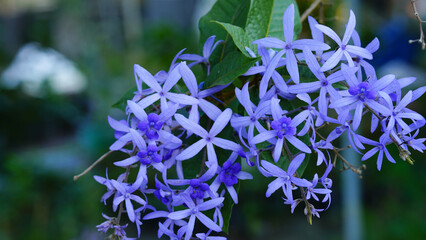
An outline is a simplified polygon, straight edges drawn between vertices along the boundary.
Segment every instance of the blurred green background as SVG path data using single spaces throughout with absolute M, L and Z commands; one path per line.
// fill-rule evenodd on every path
M 76 182 L 71 179 L 107 151 L 113 140 L 113 132 L 107 124 L 107 116 L 122 117 L 124 113 L 110 107 L 129 89 L 134 86 L 133 64 L 139 64 L 153 73 L 168 67 L 175 54 L 185 47 L 188 52 L 198 52 L 197 21 L 215 1 L 177 0 L 82 0 L 70 1 L 48 0 L 0 0 L 0 239 L 104 239 L 105 235 L 97 233 L 95 226 L 103 221 L 100 212 L 111 213 L 100 201 L 105 189 L 93 180 L 93 175 L 104 176 L 106 167 L 113 177 L 120 173 L 112 166 L 113 159 L 120 159 L 120 154 L 114 155 Z M 426 239 L 426 183 L 424 179 L 426 170 L 425 156 L 417 153 L 414 167 L 402 161 L 392 164 L 384 162 L 381 172 L 377 172 L 375 161 L 371 159 L 365 163 L 368 167 L 360 181 L 362 188 L 362 214 L 363 239 Z M 341 175 L 351 173 L 335 171 L 331 175 L 334 181 L 332 206 L 309 226 L 300 205 L 292 216 L 288 206 L 283 205 L 278 193 L 267 200 L 264 196 L 268 181 L 256 174 L 255 181 L 241 183 L 240 202 L 235 208 L 231 223 L 229 239 L 343 239 L 342 218 Z M 418 80 L 413 88 L 426 85 L 426 53 L 416 44 L 409 45 L 408 40 L 418 38 L 418 28 L 409 1 L 365 1 L 357 1 L 357 26 L 364 46 L 377 35 L 382 46 L 374 56 L 373 64 L 377 67 L 380 76 L 391 72 L 399 77 L 415 76 Z M 326 14 L 326 24 L 334 26 L 341 33 L 348 16 L 348 4 L 340 1 L 325 1 Z M 155 239 L 157 223 L 144 221 L 142 239 Z M 423 97 L 410 106 L 425 116 L 425 98 Z M 426 1 L 418 1 L 419 10 L 426 20 Z M 302 12 L 312 1 L 298 1 Z M 309 37 L 309 29 L 305 21 L 302 34 Z M 316 169 L 311 167 L 306 174 L 312 177 Z M 317 18 L 318 10 L 311 14 Z

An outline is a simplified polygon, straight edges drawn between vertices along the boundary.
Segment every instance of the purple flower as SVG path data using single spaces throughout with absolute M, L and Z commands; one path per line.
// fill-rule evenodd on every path
M 238 163 L 234 163 L 238 156 L 236 153 L 232 153 L 229 159 L 223 164 L 222 168 L 218 168 L 218 175 L 210 186 L 211 190 L 215 193 L 223 182 L 228 192 L 235 203 L 238 204 L 238 196 L 236 191 L 233 185 L 237 184 L 239 179 L 241 180 L 252 179 L 252 175 L 246 172 L 241 172 L 241 165 Z
M 311 183 L 305 179 L 298 178 L 294 176 L 297 170 L 305 158 L 305 154 L 302 153 L 295 157 L 291 162 L 288 168 L 287 172 L 273 164 L 264 160 L 261 161 L 263 167 L 269 172 L 271 176 L 275 177 L 277 178 L 268 185 L 268 189 L 266 193 L 266 197 L 268 197 L 277 190 L 282 187 L 284 192 L 288 190 L 288 189 L 292 189 L 292 183 L 298 186 L 303 187 L 307 187 L 311 185 Z
M 375 78 L 376 74 L 374 67 L 369 63 L 362 57 L 360 56 L 356 56 L 354 60 L 354 64 L 358 69 L 358 78 L 360 81 L 362 77 L 362 73 L 361 69 L 363 68 L 366 75 L 366 78 Z M 375 38 L 365 47 L 366 50 L 372 54 L 377 51 L 380 45 L 379 39 Z M 356 30 L 354 30 L 352 34 L 352 39 L 354 43 L 355 46 L 361 47 L 361 43 L 360 38 Z
M 326 35 L 333 39 L 337 43 L 339 48 L 336 51 L 324 64 L 321 68 L 323 72 L 331 69 L 335 67 L 339 62 L 344 55 L 348 62 L 349 66 L 353 67 L 354 63 L 350 54 L 364 58 L 368 59 L 372 59 L 372 54 L 367 50 L 358 46 L 348 45 L 348 43 L 355 28 L 356 23 L 356 19 L 354 14 L 351 9 L 349 19 L 342 41 L 339 37 L 332 29 L 326 26 L 319 24 L 315 26 Z
M 179 73 L 179 67 L 175 67 L 168 76 L 167 80 L 164 83 L 162 87 L 153 76 L 147 71 L 143 68 L 138 69 L 138 74 L 141 78 L 143 82 L 147 84 L 150 88 L 154 90 L 152 94 L 144 98 L 137 103 L 143 109 L 144 109 L 159 100 L 161 101 L 161 106 L 162 112 L 169 107 L 167 100 L 171 101 L 175 103 L 184 105 L 188 105 L 199 104 L 198 100 L 190 96 L 170 92 L 170 91 L 180 79 L 182 77 Z
M 296 127 L 306 119 L 308 112 L 302 112 L 297 115 L 292 119 L 288 117 L 283 116 L 282 110 L 279 104 L 279 100 L 274 97 L 271 101 L 271 110 L 274 121 L 272 121 L 271 126 L 273 130 L 266 131 L 258 134 L 252 139 L 252 143 L 257 144 L 268 140 L 277 137 L 278 139 L 275 145 L 275 148 L 273 154 L 274 161 L 277 162 L 279 159 L 282 151 L 284 140 L 285 139 L 290 142 L 293 146 L 302 151 L 307 153 L 311 153 L 311 151 L 307 145 L 293 135 L 297 134 L 296 133 Z
M 382 90 L 390 84 L 395 79 L 395 75 L 387 75 L 378 80 L 370 85 L 370 82 L 359 82 L 358 80 L 345 64 L 342 64 L 342 72 L 346 79 L 350 87 L 348 91 L 349 96 L 343 98 L 338 101 L 332 102 L 329 107 L 332 108 L 343 108 L 347 107 L 351 108 L 354 107 L 355 111 L 353 121 L 353 129 L 356 131 L 360 124 L 364 107 L 364 104 L 376 111 L 384 114 L 389 113 L 389 109 L 377 102 L 376 99 L 378 92 Z
M 253 136 L 254 128 L 256 128 L 258 132 L 263 132 L 267 130 L 260 124 L 259 119 L 263 117 L 266 113 L 270 112 L 270 101 L 262 101 L 257 108 L 250 100 L 249 92 L 248 89 L 249 83 L 246 83 L 243 87 L 241 91 L 239 100 L 241 104 L 244 108 L 248 116 L 238 116 L 234 115 L 231 119 L 231 126 L 237 130 L 244 127 L 249 127 L 248 132 L 248 136 Z M 236 88 L 236 92 L 237 90 L 239 88 Z
M 302 39 L 293 41 L 294 33 L 294 4 L 291 4 L 286 10 L 283 17 L 283 29 L 285 42 L 277 38 L 269 37 L 264 38 L 254 41 L 253 44 L 257 44 L 265 47 L 283 49 L 273 57 L 277 59 L 272 59 L 271 64 L 269 64 L 268 68 L 275 69 L 277 65 L 279 60 L 285 52 L 286 56 L 286 67 L 292 79 L 295 83 L 299 83 L 299 74 L 297 65 L 297 61 L 296 57 L 294 53 L 294 49 L 302 49 L 306 46 L 311 50 L 326 50 L 330 48 L 327 44 L 310 39 Z
M 380 172 L 381 168 L 383 159 L 383 154 L 384 152 L 387 158 L 390 162 L 395 163 L 395 161 L 391 155 L 390 154 L 386 147 L 386 145 L 392 143 L 392 142 L 387 134 L 383 134 L 380 138 L 379 142 L 374 141 L 366 138 L 365 137 L 361 137 L 361 141 L 369 145 L 376 146 L 373 148 L 365 153 L 361 160 L 364 161 L 370 158 L 378 152 L 377 164 L 377 168 Z
M 276 87 L 282 92 L 287 92 L 287 86 L 282 76 L 274 69 L 281 67 L 285 65 L 285 60 L 280 57 L 275 58 L 276 52 L 270 48 L 269 52 L 265 47 L 259 45 L 258 48 L 259 55 L 261 56 L 262 64 L 261 66 L 257 65 L 250 68 L 243 76 L 248 76 L 256 74 L 263 74 L 259 87 L 259 98 L 263 98 L 267 90 L 269 84 L 269 80 L 272 78 L 274 82 Z M 253 52 L 252 57 L 256 57 Z M 269 67 L 270 65 L 275 67 Z
M 204 99 L 204 98 L 208 97 L 221 90 L 229 85 L 221 85 L 212 87 L 212 88 L 199 91 L 199 86 L 198 88 L 196 77 L 188 66 L 183 61 L 179 66 L 183 81 L 193 97 L 198 99 L 199 103 L 192 105 L 190 110 L 189 119 L 197 124 L 199 121 L 199 114 L 198 107 L 212 120 L 216 120 L 221 113 L 220 109 L 210 102 Z
M 318 174 L 315 173 L 314 178 L 311 185 L 307 187 L 306 195 L 306 199 L 314 198 L 317 201 L 319 201 L 319 199 L 317 195 L 315 194 L 329 195 L 332 191 L 326 188 L 316 188 L 318 183 Z
M 223 149 L 235 151 L 239 151 L 239 145 L 232 141 L 217 137 L 215 136 L 218 134 L 225 128 L 229 121 L 232 115 L 232 110 L 228 108 L 221 113 L 216 120 L 212 126 L 209 132 L 208 132 L 203 128 L 199 125 L 191 121 L 180 114 L 176 114 L 175 117 L 181 126 L 186 129 L 201 137 L 201 139 L 185 149 L 177 157 L 176 155 L 176 160 L 180 161 L 188 159 L 196 155 L 203 147 L 207 146 L 207 155 L 210 162 L 215 166 L 217 166 L 217 157 L 213 145 L 215 145 Z
M 222 197 L 217 198 L 209 200 L 205 202 L 195 205 L 194 201 L 190 197 L 183 193 L 184 202 L 189 208 L 184 210 L 172 212 L 173 213 L 168 214 L 168 217 L 173 220 L 178 220 L 183 219 L 189 217 L 189 220 L 186 229 L 185 240 L 189 240 L 192 235 L 196 218 L 207 227 L 207 228 L 217 232 L 221 232 L 221 227 L 220 227 L 208 217 L 201 212 L 206 211 L 215 208 L 223 202 L 224 198 Z
M 135 222 L 135 213 L 133 205 L 131 201 L 132 200 L 139 203 L 139 204 L 144 205 L 146 204 L 146 201 L 142 199 L 142 198 L 138 196 L 133 194 L 136 190 L 138 190 L 144 178 L 138 178 L 136 182 L 130 186 L 125 183 L 121 183 L 117 181 L 113 180 L 111 180 L 112 184 L 117 190 L 120 194 L 121 195 L 115 198 L 114 199 L 113 204 L 116 208 L 121 202 L 125 201 L 126 211 L 127 213 L 131 222 Z
M 320 89 L 318 105 L 319 112 L 326 116 L 327 116 L 328 103 L 327 98 L 327 94 L 329 95 L 332 101 L 336 101 L 342 97 L 339 94 L 334 88 L 332 84 L 339 82 L 345 79 L 340 70 L 326 77 L 324 73 L 320 69 L 320 67 L 314 55 L 305 47 L 303 51 L 305 58 L 305 60 L 309 68 L 318 80 L 313 82 L 307 83 L 302 83 L 290 86 L 288 91 L 292 93 L 305 93 L 317 91 L 319 89 Z
M 195 61 L 191 63 L 187 66 L 191 67 L 196 64 L 201 63 L 203 63 L 207 65 L 208 72 L 208 76 L 210 72 L 210 66 L 209 59 L 214 50 L 217 46 L 218 44 L 223 42 L 223 40 L 220 40 L 215 43 L 214 44 L 215 38 L 217 36 L 210 36 L 206 41 L 203 47 L 203 56 L 202 56 L 195 54 L 182 54 L 179 58 L 183 60 Z
M 386 92 L 380 92 L 380 96 L 385 100 L 389 108 L 389 111 L 382 114 L 386 117 L 387 123 L 386 131 L 390 131 L 391 129 L 395 127 L 396 123 L 404 129 L 405 131 L 410 132 L 412 131 L 410 127 L 402 119 L 404 118 L 414 120 L 424 120 L 423 116 L 417 113 L 406 108 L 406 106 L 412 102 L 413 92 L 410 90 L 394 108 L 391 98 Z

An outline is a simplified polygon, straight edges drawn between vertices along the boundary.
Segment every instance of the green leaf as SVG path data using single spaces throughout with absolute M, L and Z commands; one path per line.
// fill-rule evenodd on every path
M 245 30 L 248 38 L 254 41 L 254 40 L 262 38 L 268 36 L 273 10 L 275 0 L 252 0 L 246 23 Z M 252 49 L 253 51 L 258 49 Z
M 246 23 L 245 28 L 221 21 L 214 21 L 223 27 L 231 36 L 235 44 L 242 53 L 248 57 L 251 57 L 245 49 L 248 46 L 252 51 L 257 52 L 257 47 L 252 44 L 253 41 L 269 36 L 275 37 L 283 40 L 283 27 L 282 22 L 283 14 L 289 5 L 293 3 L 295 6 L 295 27 L 294 32 L 295 40 L 300 33 L 301 29 L 300 17 L 297 4 L 294 0 L 279 1 L 277 0 L 252 0 Z
M 201 18 L 199 23 L 201 48 L 204 43 L 208 37 L 215 35 L 217 40 L 224 40 L 224 44 L 219 45 L 217 50 L 212 55 L 210 59 L 210 64 L 214 65 L 218 62 L 225 57 L 226 54 L 235 50 L 235 46 L 229 43 L 231 39 L 228 34 L 227 31 L 213 21 L 218 21 L 224 23 L 228 23 L 242 28 L 246 26 L 245 25 L 250 4 L 250 0 L 218 0 L 213 6 L 211 10 L 207 14 Z
M 227 84 L 231 82 L 238 77 L 243 74 L 258 61 L 258 58 L 249 58 L 245 56 L 239 52 L 235 51 L 228 54 L 223 60 L 213 67 L 211 73 L 207 78 L 205 82 L 205 87 L 211 87 L 217 85 L 223 85 Z
M 216 21 L 214 22 L 218 24 L 221 26 L 230 34 L 232 38 L 234 43 L 245 56 L 250 57 L 251 57 L 245 49 L 246 46 L 250 48 L 251 49 L 255 49 L 250 45 L 252 45 L 250 40 L 244 30 L 240 27 L 230 24 Z
M 126 91 L 126 92 L 118 101 L 111 106 L 111 107 L 119 109 L 125 112 L 125 109 L 127 105 L 127 101 L 132 99 L 133 98 L 135 94 L 133 93 L 137 92 L 137 87 L 135 86 Z

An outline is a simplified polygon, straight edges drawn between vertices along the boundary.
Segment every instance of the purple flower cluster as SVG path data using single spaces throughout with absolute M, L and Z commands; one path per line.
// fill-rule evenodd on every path
M 341 156 L 335 140 L 341 137 L 347 137 L 355 151 L 360 152 L 368 145 L 373 146 L 363 155 L 362 160 L 373 158 L 377 154 L 377 169 L 381 168 L 384 156 L 391 162 L 396 162 L 387 149 L 392 143 L 398 147 L 402 159 L 411 161 L 410 150 L 422 151 L 426 149 L 423 138 L 416 139 L 420 128 L 426 123 L 424 117 L 406 107 L 426 91 L 426 86 L 402 95 L 402 90 L 416 79 L 410 78 L 397 79 L 391 74 L 378 79 L 372 66 L 368 63 L 379 44 L 376 38 L 364 49 L 355 30 L 355 16 L 352 11 L 342 39 L 329 27 L 318 24 L 313 18 L 308 18 L 313 39 L 293 40 L 294 22 L 294 5 L 290 5 L 283 15 L 284 40 L 268 37 L 254 41 L 261 60 L 243 75 L 261 75 L 259 82 L 246 82 L 241 89 L 232 89 L 242 108 L 240 112 L 235 112 L 219 103 L 210 102 L 215 93 L 231 87 L 226 85 L 204 89 L 203 84 L 199 84 L 191 68 L 197 64 L 205 64 L 210 74 L 209 57 L 220 42 L 213 35 L 205 43 L 202 56 L 178 53 L 167 73 L 153 75 L 137 64 L 134 69 L 137 87 L 134 98 L 126 103 L 127 120 L 108 119 L 117 139 L 109 149 L 129 154 L 128 158 L 113 163 L 125 171 L 116 180 L 95 176 L 96 181 L 106 186 L 107 190 L 101 201 L 106 204 L 108 199 L 112 199 L 113 210 L 118 213 L 118 217 L 103 216 L 108 220 L 98 226 L 99 231 L 105 232 L 112 228 L 113 235 L 127 240 L 124 229 L 128 224 L 120 225 L 121 214 L 125 213 L 131 223 L 136 224 L 139 238 L 142 221 L 159 219 L 158 237 L 166 236 L 172 239 L 226 239 L 226 237 L 209 235 L 221 232 L 224 225 L 221 211 L 227 198 L 238 204 L 238 193 L 234 186 L 242 180 L 253 179 L 249 171 L 258 171 L 271 180 L 266 191 L 266 198 L 282 188 L 284 204 L 290 205 L 292 213 L 299 203 L 305 203 L 305 215 L 319 217 L 319 213 L 330 206 L 332 181 L 328 176 L 339 157 L 347 167 L 353 168 Z M 309 158 L 309 154 L 317 155 L 316 165 L 323 169 L 320 178 L 317 173 L 309 180 L 301 176 Z M 375 141 L 363 136 L 357 131 L 362 122 L 371 122 L 371 132 L 380 135 L 379 141 Z M 303 82 L 298 67 L 301 63 L 307 66 L 315 77 L 315 81 Z M 336 42 L 337 46 L 333 51 L 324 41 L 324 34 Z M 194 233 L 195 225 L 205 226 L 206 233 Z M 234 135 L 226 135 L 226 128 L 229 124 L 234 131 Z M 161 209 L 154 208 L 150 201 L 156 201 L 163 205 Z M 283 66 L 291 78 L 285 80 L 282 74 Z M 298 102 L 298 108 L 290 107 L 290 101 Z M 185 61 L 177 63 L 177 59 L 194 61 L 187 65 Z M 186 168 L 193 168 L 197 173 L 189 173 Z

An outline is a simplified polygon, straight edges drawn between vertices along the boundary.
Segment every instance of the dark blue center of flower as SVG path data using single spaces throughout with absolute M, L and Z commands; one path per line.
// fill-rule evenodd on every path
M 342 45 L 341 48 L 343 50 L 347 49 L 346 48 L 346 45 Z
M 281 119 L 272 121 L 271 126 L 273 129 L 277 131 L 277 137 L 281 139 L 286 135 L 294 135 L 296 132 L 296 128 L 291 126 L 290 127 L 291 121 L 291 119 L 287 117 L 282 117 Z
M 158 132 L 162 127 L 164 123 L 164 122 L 159 120 L 159 116 L 158 115 L 154 113 L 150 113 L 148 116 L 146 121 L 140 121 L 138 125 L 139 129 L 146 132 L 146 134 L 147 138 L 151 140 L 155 140 L 159 138 Z
M 157 163 L 161 162 L 162 159 L 160 154 L 157 153 L 158 149 L 158 147 L 154 145 L 149 145 L 146 150 L 142 150 L 137 153 L 137 155 L 140 159 L 140 162 L 145 165 L 151 164 L 153 161 Z
M 241 171 L 241 165 L 238 163 L 231 164 L 233 163 L 229 160 L 224 163 L 220 173 L 219 174 L 219 180 L 225 184 L 227 186 L 233 186 L 233 185 L 238 183 L 238 179 L 236 175 Z
M 323 79 L 321 82 L 321 85 L 324 86 L 328 86 L 329 83 L 327 79 Z
M 167 189 L 163 189 L 163 188 L 160 183 L 156 183 L 156 190 L 154 192 L 154 196 L 158 198 L 157 199 L 161 200 L 163 204 L 167 205 L 172 199 L 171 194 Z
M 359 86 L 353 86 L 349 88 L 348 92 L 353 96 L 358 96 L 359 100 L 364 101 L 366 100 L 364 99 L 371 99 L 371 100 L 376 98 L 376 91 L 372 90 L 367 82 L 363 82 L 359 84 L 357 85 Z
M 289 48 L 290 50 L 292 46 L 291 45 L 291 44 L 287 44 L 285 47 L 285 49 L 289 50 Z
M 207 142 L 209 142 L 213 139 L 209 136 L 207 136 L 206 139 Z
M 192 188 L 192 190 L 190 194 L 191 198 L 195 200 L 196 199 L 203 199 L 206 191 L 209 190 L 209 185 L 200 181 L 199 179 L 193 179 L 190 181 L 190 185 Z
M 256 120 L 257 119 L 253 116 L 251 116 L 250 119 L 252 122 L 255 122 Z

